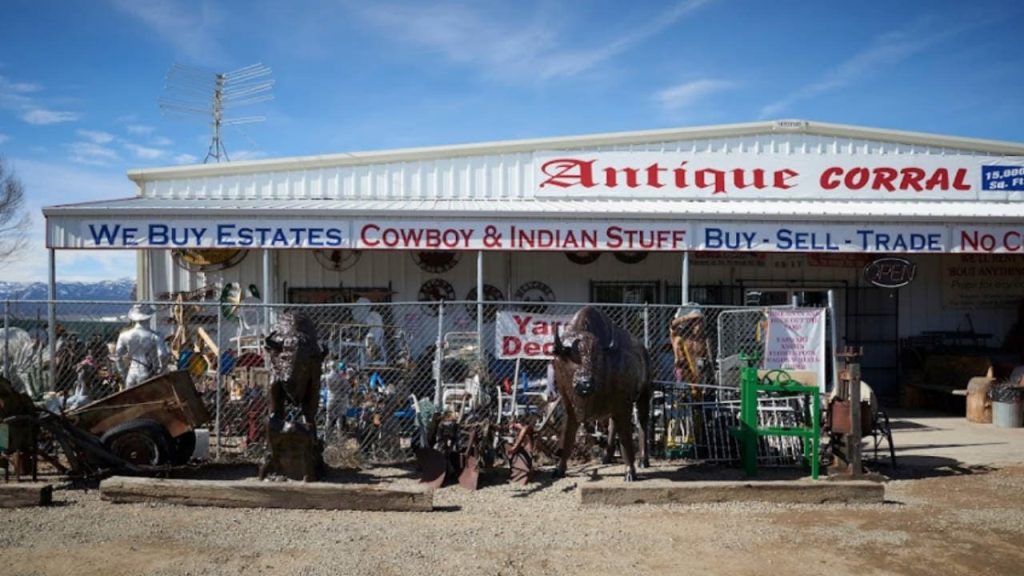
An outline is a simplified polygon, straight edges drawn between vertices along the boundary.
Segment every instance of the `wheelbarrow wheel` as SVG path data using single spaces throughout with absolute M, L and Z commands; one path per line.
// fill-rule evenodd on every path
M 165 428 L 156 421 L 147 419 L 139 419 L 123 423 L 108 430 L 101 438 L 103 445 L 111 452 L 120 458 L 136 465 L 157 466 L 167 462 L 171 459 L 173 442 Z

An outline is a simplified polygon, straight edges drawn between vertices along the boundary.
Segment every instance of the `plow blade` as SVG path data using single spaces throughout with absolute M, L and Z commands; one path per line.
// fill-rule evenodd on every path
M 421 448 L 416 451 L 415 456 L 422 475 L 420 483 L 428 485 L 433 489 L 437 489 L 441 487 L 445 480 L 447 468 L 447 464 L 445 456 L 438 450 L 431 448 Z
M 463 463 L 463 467 L 458 479 L 460 486 L 468 490 L 476 490 L 478 486 L 479 476 L 479 459 L 476 455 L 465 456 Z

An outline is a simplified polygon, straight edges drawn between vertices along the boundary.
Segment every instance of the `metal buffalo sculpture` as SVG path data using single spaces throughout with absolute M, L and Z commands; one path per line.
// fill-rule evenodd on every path
M 556 385 L 566 409 L 566 416 L 562 432 L 559 461 L 554 474 L 555 478 L 564 476 L 568 457 L 572 454 L 578 428 L 581 423 L 610 417 L 609 436 L 609 451 L 613 450 L 612 439 L 618 429 L 623 457 L 627 466 L 625 481 L 633 481 L 636 477 L 633 438 L 633 405 L 637 406 L 642 455 L 641 467 L 649 467 L 648 445 L 651 387 L 650 361 L 646 348 L 596 307 L 586 306 L 577 312 L 566 327 L 564 343 L 555 328 L 553 353 Z
M 317 328 L 313 321 L 301 313 L 286 312 L 281 314 L 273 330 L 266 338 L 264 344 L 271 361 L 271 375 L 268 393 L 270 413 L 268 423 L 268 438 L 270 452 L 260 469 L 260 479 L 268 473 L 278 473 L 297 479 L 311 480 L 316 478 L 315 468 L 320 463 L 316 439 L 316 414 L 318 409 L 322 356 L 317 340 Z M 302 419 L 287 420 L 287 416 L 288 401 L 298 407 Z

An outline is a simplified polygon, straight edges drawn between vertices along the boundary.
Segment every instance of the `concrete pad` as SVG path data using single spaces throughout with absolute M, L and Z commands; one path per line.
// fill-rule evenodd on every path
M 433 509 L 433 492 L 422 488 L 399 489 L 383 488 L 378 486 L 292 482 L 263 482 L 256 480 L 229 481 L 183 480 L 125 477 L 112 477 L 100 483 L 100 494 L 103 499 L 117 503 L 162 502 L 171 504 L 241 508 L 276 508 L 299 509 L 391 511 L 429 511 Z
M 852 481 L 814 481 L 808 480 L 786 481 L 708 481 L 678 482 L 655 480 L 626 483 L 620 479 L 581 484 L 577 491 L 580 505 L 607 505 L 620 506 L 638 504 L 668 504 L 672 503 L 689 504 L 731 502 L 757 502 L 811 504 L 834 503 L 882 503 L 884 499 L 884 484 L 862 480 Z
M 930 412 L 899 410 L 890 410 L 890 420 L 896 452 L 897 466 L 937 467 L 942 465 L 967 467 L 984 466 L 1004 466 L 1024 464 L 1024 428 L 1007 428 L 986 424 L 970 422 L 962 415 L 953 415 Z M 880 463 L 886 464 L 888 459 L 887 447 L 883 444 L 879 451 Z M 865 449 L 865 457 L 873 456 L 873 452 Z

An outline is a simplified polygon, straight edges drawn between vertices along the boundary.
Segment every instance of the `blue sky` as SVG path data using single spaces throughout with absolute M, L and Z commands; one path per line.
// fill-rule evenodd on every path
M 169 68 L 176 63 L 224 72 L 259 62 L 272 68 L 275 100 L 238 110 L 240 115 L 266 115 L 266 122 L 227 129 L 223 137 L 232 160 L 741 122 L 788 118 L 1024 142 L 1024 3 L 1017 0 L 912 0 L 845 3 L 824 1 L 690 0 L 680 2 L 532 0 L 505 1 L 340 0 L 240 1 L 70 0 L 5 0 L 0 26 L 0 152 L 26 185 L 34 220 L 29 246 L 18 260 L 0 265 L 1 280 L 45 280 L 42 205 L 133 196 L 127 169 L 202 162 L 209 140 L 208 128 L 197 119 L 161 115 L 158 105 Z M 105 279 L 135 275 L 131 252 L 62 252 L 57 259 L 59 279 Z

